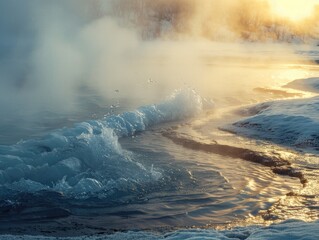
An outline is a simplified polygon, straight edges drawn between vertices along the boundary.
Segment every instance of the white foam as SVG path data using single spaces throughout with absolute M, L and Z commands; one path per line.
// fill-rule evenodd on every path
M 285 240 L 298 239 L 317 240 L 319 235 L 319 222 L 306 223 L 301 221 L 290 220 L 283 223 L 269 226 L 270 227 L 259 227 L 255 226 L 236 228 L 232 230 L 218 231 L 209 229 L 205 230 L 201 229 L 181 230 L 173 232 L 169 232 L 164 234 L 158 234 L 140 231 L 119 232 L 111 235 L 68 237 L 62 238 L 66 240 L 78 240 L 83 239 L 98 240 L 138 240 L 136 239 L 155 240 L 163 239 L 172 240 L 181 240 L 179 239 L 196 240 L 208 239 L 215 240 L 232 240 L 236 239 L 259 240 Z M 24 235 L 20 236 L 8 235 L 1 235 L 0 239 L 11 240 L 22 239 L 29 240 L 38 240 L 42 239 L 47 240 L 57 239 L 55 237 L 33 236 L 28 236 Z
M 134 159 L 132 154 L 122 149 L 118 141 L 119 137 L 131 136 L 138 132 L 143 131 L 151 126 L 165 122 L 179 120 L 193 116 L 201 111 L 203 104 L 200 96 L 190 89 L 177 90 L 173 95 L 160 104 L 141 107 L 137 110 L 107 117 L 101 120 L 90 121 L 77 124 L 72 128 L 59 129 L 40 139 L 21 141 L 14 145 L 8 146 L 0 146 L 0 185 L 15 191 L 32 192 L 50 189 L 59 191 L 70 196 L 81 197 L 103 191 L 107 195 L 116 188 L 124 189 L 131 184 L 140 184 L 161 179 L 161 172 L 153 166 L 146 167 Z
M 317 130 L 319 129 L 319 97 L 314 97 L 314 98 L 295 100 L 278 101 L 265 103 L 254 106 L 252 111 L 246 111 L 254 114 L 254 115 L 237 122 L 231 126 L 227 126 L 228 129 L 244 135 L 260 139 L 269 140 L 281 144 L 302 149 L 316 150 L 319 146 L 319 134 Z

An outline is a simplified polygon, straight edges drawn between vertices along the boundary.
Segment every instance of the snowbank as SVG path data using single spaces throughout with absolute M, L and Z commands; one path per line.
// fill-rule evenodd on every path
M 158 240 L 162 239 L 171 240 L 178 240 L 182 239 L 195 240 L 211 239 L 222 240 L 238 240 L 242 239 L 253 240 L 285 240 L 298 239 L 317 240 L 319 235 L 319 222 L 307 223 L 300 221 L 289 220 L 283 223 L 266 227 L 257 227 L 255 226 L 238 228 L 231 230 L 224 231 L 206 230 L 199 229 L 189 230 L 181 230 L 164 234 L 158 234 L 146 232 L 124 232 L 116 233 L 112 235 L 86 236 L 63 238 L 60 239 L 71 240 L 82 240 L 86 239 L 95 240 L 136 240 L 140 239 L 149 240 Z M 1 235 L 0 239 L 7 240 L 15 240 L 20 239 L 31 240 L 53 240 L 57 238 L 53 237 L 33 236 L 25 236 Z
M 307 91 L 312 92 L 319 93 L 319 78 L 314 77 L 314 78 L 301 79 L 297 79 L 297 80 L 291 82 L 284 86 L 285 87 L 291 88 L 299 90 Z
M 319 151 L 319 97 L 315 97 L 313 98 L 305 99 L 268 102 L 264 103 L 248 108 L 245 112 L 253 115 L 224 128 L 226 129 L 239 134 L 259 139 L 267 140 L 284 145 L 297 148 Z

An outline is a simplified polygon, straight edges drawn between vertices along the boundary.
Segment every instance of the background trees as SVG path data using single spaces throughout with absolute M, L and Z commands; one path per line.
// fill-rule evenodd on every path
M 137 28 L 140 34 L 143 39 L 164 38 L 178 38 L 179 36 L 198 37 L 207 38 L 213 40 L 230 40 L 239 39 L 249 41 L 271 41 L 302 42 L 319 37 L 319 5 L 314 11 L 313 15 L 302 21 L 296 22 L 274 15 L 270 6 L 267 0 L 163 0 L 108 0 L 108 8 L 102 5 L 107 1 L 99 0 L 92 0 L 92 7 L 98 16 L 104 15 L 110 15 L 117 18 L 120 24 L 132 27 Z

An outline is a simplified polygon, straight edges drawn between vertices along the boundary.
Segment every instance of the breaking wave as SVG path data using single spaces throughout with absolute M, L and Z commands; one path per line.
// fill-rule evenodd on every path
M 102 197 L 106 197 L 118 190 L 133 189 L 139 185 L 158 180 L 162 177 L 161 170 L 145 166 L 134 158 L 134 154 L 121 148 L 118 138 L 131 136 L 152 126 L 166 122 L 179 120 L 196 115 L 200 112 L 203 106 L 202 98 L 194 91 L 190 89 L 177 90 L 176 92 L 162 103 L 141 107 L 134 111 L 127 112 L 117 115 L 113 115 L 100 120 L 89 121 L 76 124 L 74 127 L 59 129 L 39 139 L 24 140 L 10 146 L 0 145 L 0 179 L 1 197 L 5 197 L 10 192 L 27 192 L 32 193 L 45 190 L 62 192 L 66 196 L 81 198 L 85 198 L 93 194 Z

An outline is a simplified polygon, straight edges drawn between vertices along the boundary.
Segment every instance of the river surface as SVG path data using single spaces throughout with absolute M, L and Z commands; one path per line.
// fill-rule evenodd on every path
M 225 68 L 245 69 L 257 82 L 234 95 L 212 97 L 213 104 L 191 88 L 176 90 L 171 97 L 154 105 L 143 98 L 131 101 L 122 97 L 105 99 L 95 95 L 86 89 L 82 90 L 81 110 L 63 115 L 43 111 L 36 121 L 18 123 L 4 117 L 1 122 L 0 149 L 0 233 L 58 236 L 68 236 L 103 233 L 126 230 L 143 230 L 162 231 L 193 227 L 208 228 L 212 227 L 241 226 L 259 223 L 264 225 L 293 218 L 309 221 L 318 219 L 317 179 L 318 171 L 316 164 L 309 168 L 309 163 L 317 161 L 318 155 L 267 141 L 238 135 L 223 128 L 244 117 L 242 109 L 253 104 L 270 100 L 308 98 L 316 94 L 280 87 L 297 78 L 316 76 L 319 69 L 316 64 L 302 65 L 277 63 L 267 67 L 250 63 L 246 65 L 234 62 Z M 276 170 L 277 162 L 267 164 L 247 157 L 247 153 L 260 159 L 288 161 L 294 172 L 300 172 L 302 176 Z M 217 64 L 215 60 L 205 59 L 208 69 Z M 267 76 L 270 80 L 265 84 L 260 84 Z

